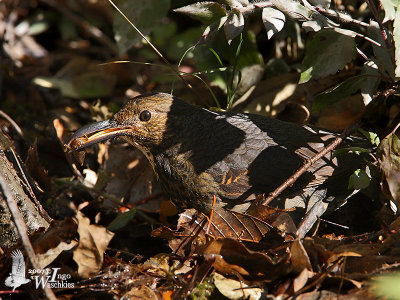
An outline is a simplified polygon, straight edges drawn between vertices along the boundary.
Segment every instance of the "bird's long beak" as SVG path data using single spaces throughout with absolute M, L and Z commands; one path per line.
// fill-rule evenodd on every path
M 133 130 L 132 126 L 124 126 L 118 125 L 115 121 L 111 120 L 108 120 L 99 122 L 87 125 L 83 127 L 76 131 L 66 145 L 67 151 L 73 151 L 82 149 L 89 146 L 111 138 L 118 136 L 125 135 Z

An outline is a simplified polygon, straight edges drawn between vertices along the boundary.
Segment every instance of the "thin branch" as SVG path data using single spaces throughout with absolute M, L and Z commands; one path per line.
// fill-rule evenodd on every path
M 326 16 L 328 16 L 335 19 L 337 21 L 343 23 L 350 23 L 358 25 L 369 28 L 369 24 L 352 18 L 352 17 L 346 14 L 341 13 L 331 9 L 325 9 L 321 7 L 315 6 L 313 6 L 314 9 L 320 13 Z
M 0 116 L 7 120 L 14 128 L 21 137 L 25 136 L 20 126 L 7 114 L 2 110 L 0 110 Z
M 32 264 L 35 269 L 41 269 L 40 267 L 39 260 L 35 253 L 31 243 L 29 239 L 28 233 L 28 229 L 26 225 L 23 217 L 18 207 L 16 196 L 11 190 L 8 181 L 5 177 L 3 173 L 0 173 L 0 185 L 6 199 L 8 207 L 12 215 L 14 222 L 23 245 L 26 252 Z M 57 299 L 54 293 L 51 288 L 44 284 L 44 291 L 48 299 L 54 300 Z M 0 150 L 1 159 L 7 159 L 3 150 Z
M 379 14 L 375 5 L 372 0 L 367 0 L 368 7 L 369 7 L 376 21 L 379 25 L 384 42 L 385 40 L 386 48 L 390 50 L 391 46 L 387 36 L 386 31 L 380 18 Z
M 360 124 L 357 122 L 344 131 L 344 132 L 326 147 L 324 148 L 314 156 L 311 158 L 306 160 L 305 164 L 299 169 L 290 177 L 282 184 L 269 195 L 262 203 L 263 205 L 267 205 L 287 188 L 293 185 L 301 175 L 307 171 L 314 163 L 323 157 L 331 151 L 333 151 L 341 142 L 358 128 Z
M 27 190 L 28 190 L 29 194 L 35 203 L 38 210 L 41 216 L 49 223 L 53 220 L 43 208 L 41 204 L 36 197 L 36 196 L 30 184 L 30 182 L 26 174 L 25 170 L 22 166 L 20 160 L 21 162 L 21 159 L 17 153 L 15 151 L 13 147 L 10 147 L 9 150 L 13 155 L 16 165 L 17 163 L 18 170 L 21 175 L 23 179 L 23 183 Z
M 374 107 L 372 103 L 376 104 L 374 100 L 380 97 L 386 98 L 391 95 L 394 94 L 398 87 L 399 86 L 394 86 L 382 92 L 378 92 L 373 98 L 371 102 L 368 104 L 366 109 L 364 113 L 360 119 L 356 122 L 350 125 L 345 131 L 326 147 L 310 159 L 306 160 L 305 164 L 286 180 L 277 188 L 265 199 L 260 203 L 263 205 L 267 205 L 287 188 L 293 185 L 301 175 L 307 171 L 312 165 L 314 163 L 336 148 L 341 142 L 355 131 L 360 126 L 362 122 L 362 118 L 371 113 Z

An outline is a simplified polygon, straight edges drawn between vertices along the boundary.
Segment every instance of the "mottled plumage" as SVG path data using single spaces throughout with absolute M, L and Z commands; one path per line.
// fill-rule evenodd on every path
M 78 149 L 111 137 L 119 135 L 143 152 L 149 160 L 162 185 L 166 194 L 180 208 L 194 208 L 208 214 L 212 207 L 213 195 L 217 197 L 217 206 L 244 212 L 257 194 L 264 193 L 269 194 L 303 164 L 305 158 L 311 157 L 324 147 L 334 136 L 330 133 L 309 127 L 265 118 L 257 115 L 214 112 L 188 104 L 168 94 L 159 93 L 133 98 L 110 120 L 83 128 L 77 131 L 68 146 L 73 149 Z M 313 165 L 292 187 L 288 189 L 275 201 L 275 205 L 285 208 L 296 207 L 308 211 L 318 202 L 346 194 L 348 175 L 354 170 L 358 160 L 345 155 L 331 160 L 329 155 Z M 326 204 L 321 209 L 325 212 Z

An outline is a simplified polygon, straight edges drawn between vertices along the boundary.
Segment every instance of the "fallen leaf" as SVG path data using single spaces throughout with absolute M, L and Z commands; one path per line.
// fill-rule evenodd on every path
M 269 256 L 263 253 L 252 251 L 246 248 L 244 244 L 238 241 L 227 238 L 215 240 L 208 244 L 202 254 L 206 257 L 211 257 L 215 258 L 214 267 L 217 271 L 225 275 L 239 275 L 252 278 L 253 279 L 260 279 L 273 280 L 291 271 L 291 267 L 283 257 L 278 263 L 273 262 Z
M 229 299 L 242 299 L 257 300 L 261 298 L 263 290 L 260 288 L 250 288 L 246 283 L 239 281 L 227 278 L 220 274 L 214 273 L 213 277 L 215 285 L 222 294 Z
M 293 267 L 293 270 L 298 273 L 301 273 L 305 269 L 312 271 L 312 268 L 310 260 L 306 251 L 301 241 L 297 240 L 293 242 L 291 248 L 291 259 Z
M 38 258 L 39 263 L 41 268 L 44 268 L 54 261 L 60 254 L 64 251 L 70 250 L 78 244 L 77 240 L 78 236 L 77 229 L 77 224 L 72 218 L 66 218 L 61 221 L 53 221 L 50 225 L 47 231 L 45 232 L 34 241 L 33 246 Z
M 78 221 L 79 245 L 73 252 L 73 258 L 78 265 L 78 274 L 84 278 L 88 278 L 98 273 L 102 265 L 104 252 L 115 233 L 110 232 L 104 227 L 99 225 L 91 224 L 89 218 L 85 217 L 83 213 L 79 209 L 76 213 L 76 217 Z

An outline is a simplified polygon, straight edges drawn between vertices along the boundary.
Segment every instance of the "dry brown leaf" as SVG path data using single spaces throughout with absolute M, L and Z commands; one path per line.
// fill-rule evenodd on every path
M 366 279 L 371 276 L 369 274 L 376 272 L 382 269 L 389 269 L 389 266 L 393 264 L 397 265 L 400 260 L 400 256 L 374 256 L 352 257 L 348 257 L 346 260 L 344 272 L 349 276 L 354 274 L 351 273 L 360 274 Z
M 48 171 L 44 168 L 39 159 L 39 156 L 37 150 L 37 139 L 36 139 L 33 145 L 29 148 L 28 153 L 28 155 L 26 161 L 26 166 L 30 174 L 34 180 L 38 183 L 39 187 L 43 189 L 44 190 L 50 190 L 51 186 L 50 180 L 48 175 Z
M 180 214 L 176 231 L 165 227 L 154 229 L 151 235 L 167 239 L 172 250 L 179 255 L 189 255 L 196 252 L 200 254 L 207 241 L 206 235 L 211 238 L 231 238 L 237 240 L 259 243 L 262 238 L 264 246 L 270 247 L 274 247 L 288 239 L 291 240 L 291 236 L 280 230 L 274 227 L 276 225 L 280 228 L 289 230 L 295 232 L 295 227 L 291 218 L 285 211 L 262 206 L 258 211 L 258 218 L 254 216 L 221 209 L 214 210 L 212 220 L 212 224 L 209 224 L 209 218 L 193 209 L 188 209 Z M 274 226 L 270 225 L 270 220 Z
M 358 257 L 375 254 L 378 249 L 375 248 L 374 245 L 371 245 L 356 243 L 352 244 L 348 244 L 342 245 L 338 247 L 333 250 L 334 253 L 331 255 L 327 261 L 328 263 L 332 263 L 341 257 Z
M 379 146 L 377 153 L 378 158 L 380 167 L 384 175 L 384 191 L 400 206 L 400 141 L 398 137 L 395 133 L 391 133 L 383 139 Z
M 304 293 L 295 298 L 297 299 L 295 300 L 314 300 L 329 299 L 352 300 L 360 299 L 361 300 L 376 299 L 376 297 L 374 297 L 369 293 L 367 289 L 359 290 L 360 289 L 355 289 L 354 291 L 347 294 L 343 294 L 337 293 L 331 291 L 323 290 L 316 290 L 308 293 Z
M 295 293 L 296 293 L 305 286 L 309 279 L 316 275 L 315 274 L 315 273 L 306 269 L 302 269 L 304 270 L 293 280 L 293 289 Z
M 53 120 L 53 126 L 56 132 L 57 137 L 61 145 L 65 145 L 71 136 L 71 134 L 68 134 L 66 129 L 65 128 L 62 121 L 57 118 Z M 74 151 L 70 153 L 72 154 L 72 155 L 80 165 L 83 165 L 85 156 L 85 151 Z
M 100 150 L 98 156 L 98 161 L 102 166 L 103 174 L 106 179 L 102 188 L 106 193 L 113 195 L 119 199 L 128 196 L 124 203 L 136 204 L 140 201 L 147 198 L 152 195 L 161 191 L 160 185 L 157 181 L 153 171 L 147 160 L 139 150 L 126 145 L 111 145 L 99 144 Z M 159 199 L 156 199 L 153 204 L 157 202 L 157 210 L 160 208 Z
M 146 270 L 146 272 L 154 276 L 158 276 L 163 277 L 170 275 L 183 274 L 191 270 L 187 265 L 190 263 L 176 259 L 176 255 L 164 253 L 160 253 L 148 259 L 143 265 L 143 270 Z
M 273 280 L 290 272 L 291 266 L 283 259 L 278 263 L 274 263 L 270 257 L 264 253 L 252 251 L 248 249 L 239 241 L 227 238 L 213 240 L 205 249 L 203 253 L 204 257 L 213 257 L 215 260 L 213 266 L 219 272 L 225 275 L 235 275 L 248 276 L 254 279 L 259 279 L 263 278 L 269 280 Z M 283 264 L 286 267 L 282 267 Z
M 85 217 L 81 211 L 77 211 L 76 216 L 78 223 L 79 243 L 77 248 L 73 252 L 73 258 L 78 265 L 78 274 L 84 278 L 88 278 L 98 272 L 101 268 L 103 261 L 103 255 L 110 241 L 115 234 L 109 231 L 105 227 L 93 224 L 90 224 L 90 220 L 86 217 Z
M 240 281 L 227 278 L 220 274 L 214 273 L 213 275 L 214 283 L 217 288 L 221 293 L 223 295 L 229 299 L 243 299 L 256 300 L 261 298 L 263 290 L 260 288 L 251 288 L 245 283 Z
M 365 106 L 361 94 L 356 94 L 356 95 L 344 98 L 332 104 L 323 109 L 318 120 L 315 125 L 319 127 L 326 128 L 332 130 L 343 130 L 358 120 L 362 115 L 365 109 Z
M 255 218 L 263 221 L 278 229 L 283 233 L 289 233 L 296 234 L 297 229 L 292 218 L 287 212 L 292 210 L 280 209 L 268 206 L 263 205 L 261 204 L 264 199 L 264 195 L 258 195 L 256 199 L 252 204 L 246 213 L 246 214 L 250 215 Z
M 33 245 L 36 253 L 39 259 L 40 267 L 44 268 L 54 261 L 63 251 L 69 250 L 76 246 L 78 242 L 76 240 L 78 236 L 77 229 L 77 224 L 72 218 L 66 218 L 62 221 L 53 221 L 47 231 L 40 236 L 35 241 Z
M 305 269 L 312 271 L 312 268 L 310 260 L 306 251 L 301 241 L 297 240 L 293 242 L 291 248 L 291 259 L 293 267 L 293 270 L 298 273 L 300 273 Z
M 400 217 L 398 217 L 390 224 L 389 228 L 394 231 L 397 230 L 397 232 L 400 228 Z
M 122 295 L 124 299 L 138 300 L 141 299 L 141 300 L 145 299 L 152 300 L 156 300 L 160 299 L 160 295 L 148 286 L 143 285 L 138 287 L 134 287 L 129 291 L 123 295 Z

